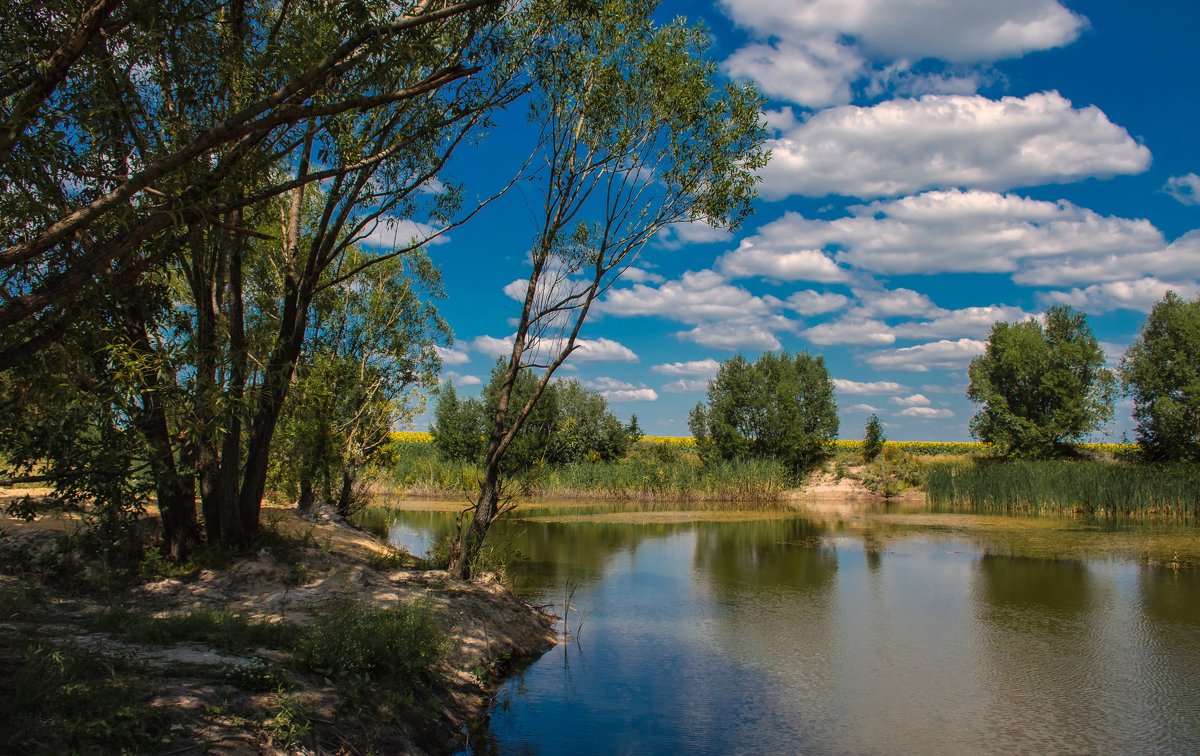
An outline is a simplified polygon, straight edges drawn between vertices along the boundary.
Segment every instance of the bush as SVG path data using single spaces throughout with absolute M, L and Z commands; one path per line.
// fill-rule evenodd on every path
M 431 607 L 419 603 L 401 604 L 381 610 L 351 598 L 339 598 L 328 603 L 320 610 L 295 645 L 295 660 L 305 667 L 334 678 L 356 677 L 385 678 L 401 682 L 413 682 L 447 650 L 446 636 Z

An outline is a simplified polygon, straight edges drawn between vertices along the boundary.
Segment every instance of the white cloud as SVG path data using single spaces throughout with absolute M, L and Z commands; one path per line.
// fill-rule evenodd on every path
M 385 251 L 406 247 L 415 242 L 425 242 L 431 246 L 447 243 L 450 239 L 449 235 L 434 236 L 441 230 L 434 226 L 409 219 L 386 219 L 376 225 L 371 232 L 358 241 L 363 245 Z
M 720 257 L 717 262 L 718 270 L 732 278 L 743 278 L 759 276 L 782 281 L 796 281 L 800 280 L 830 283 L 844 282 L 847 277 L 846 271 L 839 267 L 834 260 L 818 249 L 799 249 L 784 239 L 772 240 L 761 229 L 758 235 L 742 241 L 738 248 Z
M 705 346 L 735 351 L 739 350 L 756 351 L 781 349 L 781 344 L 773 333 L 760 325 L 742 325 L 734 323 L 707 323 L 677 334 L 680 339 L 697 343 Z
M 729 284 L 727 279 L 715 271 L 686 271 L 680 279 L 669 281 L 657 287 L 642 284 L 611 290 L 602 303 L 602 312 L 620 316 L 655 315 L 690 324 L 717 321 L 727 322 L 734 319 L 759 318 L 770 316 L 775 308 L 772 302 L 755 296 L 743 288 Z
M 1200 176 L 1194 173 L 1189 173 L 1184 175 L 1169 178 L 1163 189 L 1182 204 L 1193 205 L 1200 204 Z
M 731 234 L 728 229 L 713 226 L 702 220 L 671 224 L 657 232 L 656 239 L 659 245 L 668 249 L 678 249 L 686 245 L 722 242 L 726 241 Z
M 589 388 L 600 390 L 625 390 L 638 388 L 630 383 L 609 377 L 602 376 L 586 383 Z
M 901 288 L 893 290 L 873 290 L 855 289 L 853 293 L 859 301 L 858 311 L 866 315 L 881 317 L 918 316 L 935 313 L 940 311 L 927 295 L 910 289 Z
M 1146 252 L 1128 251 L 1087 257 L 1076 255 L 1065 258 L 1040 261 L 1014 276 L 1014 281 L 1021 284 L 1040 286 L 1059 286 L 1072 284 L 1129 281 L 1150 273 L 1158 277 L 1180 277 L 1193 279 L 1200 276 L 1200 231 L 1192 230 L 1168 245 Z
M 600 392 L 603 397 L 609 401 L 619 402 L 628 401 L 655 401 L 659 398 L 657 394 L 653 389 L 647 388 L 640 389 L 614 390 Z
M 903 390 L 905 387 L 898 383 L 890 381 L 864 382 L 834 378 L 832 380 L 836 389 L 840 392 L 850 394 L 888 394 Z
M 793 195 L 821 196 L 835 194 L 868 198 L 905 194 L 931 188 L 969 187 L 996 190 L 1142 172 L 1150 165 L 1150 152 L 1093 105 L 1078 109 L 1055 91 L 994 100 L 978 95 L 928 95 L 915 99 L 893 100 L 866 107 L 846 105 L 821 111 L 768 142 L 773 158 L 763 172 L 762 196 L 771 200 Z
M 930 57 L 959 62 L 995 61 L 1064 45 L 1076 39 L 1088 22 L 1055 0 L 826 0 L 721 0 L 721 6 L 736 23 L 765 37 L 797 39 L 816 37 L 852 37 L 871 54 L 896 59 L 918 59 Z
M 917 393 L 906 397 L 892 397 L 890 401 L 894 404 L 906 407 L 927 407 L 932 403 L 925 395 Z
M 870 353 L 863 358 L 866 363 L 878 370 L 901 370 L 915 372 L 927 372 L 932 369 L 947 370 L 963 368 L 974 357 L 985 352 L 985 341 L 963 338 L 956 340 L 943 340 L 907 347 Z
M 1039 294 L 1039 299 L 1044 305 L 1066 304 L 1089 313 L 1098 314 L 1121 309 L 1148 313 L 1156 302 L 1161 300 L 1167 290 L 1173 290 L 1182 296 L 1190 298 L 1200 293 L 1200 289 L 1195 281 L 1171 283 L 1162 281 L 1153 276 L 1127 281 L 1115 281 L 1062 291 L 1052 291 Z
M 1066 261 L 1156 251 L 1164 247 L 1162 235 L 1148 220 L 1103 216 L 1065 201 L 1050 202 L 991 192 L 950 190 L 932 192 L 852 207 L 850 216 L 829 220 L 811 220 L 791 211 L 760 229 L 759 237 L 790 239 L 793 246 L 812 249 L 837 249 L 836 261 L 870 271 L 890 275 L 966 272 L 1014 273 L 1018 277 L 1039 263 L 1060 264 Z M 756 243 L 756 236 L 744 243 Z
M 845 308 L 851 300 L 843 295 L 835 293 L 821 293 L 814 290 L 802 290 L 794 293 L 787 298 L 786 306 L 801 315 L 806 316 L 825 314 Z
M 526 279 L 517 279 L 504 286 L 503 291 L 505 295 L 514 300 L 523 303 L 527 294 L 529 281 Z
M 673 393 L 702 392 L 707 390 L 709 380 L 704 378 L 694 379 L 680 378 L 661 387 L 664 392 Z
M 799 41 L 774 40 L 769 42 L 750 44 L 736 51 L 722 64 L 725 71 L 730 77 L 753 79 L 765 94 L 809 107 L 820 107 L 849 102 L 851 98 L 851 84 L 863 74 L 865 62 L 860 52 L 833 37 L 815 36 Z
M 568 361 L 583 362 L 616 361 L 636 362 L 639 358 L 632 350 L 616 341 L 603 337 L 595 340 L 577 339 L 575 349 Z M 513 347 L 513 334 L 501 339 L 481 334 L 472 341 L 473 347 L 479 352 L 492 357 L 506 357 L 510 355 Z M 533 348 L 526 351 L 526 363 L 556 354 L 563 346 L 563 340 L 555 338 L 540 340 L 534 343 Z
M 506 338 L 497 338 L 485 335 L 481 335 L 472 340 L 472 345 L 475 350 L 493 358 L 511 355 L 513 346 L 513 341 L 511 336 Z
M 622 273 L 621 278 L 626 281 L 632 283 L 661 283 L 665 280 L 663 276 L 635 267 L 629 267 Z
M 950 418 L 954 416 L 953 410 L 945 409 L 940 409 L 929 407 L 910 407 L 898 413 L 900 416 L 926 419 L 941 418 Z
M 447 373 L 447 376 L 455 386 L 470 386 L 481 385 L 482 381 L 479 377 L 472 375 L 464 375 L 452 371 Z
M 864 404 L 856 404 L 847 408 L 846 412 L 873 413 L 877 413 L 878 409 L 871 405 L 863 403 Z
M 844 318 L 820 324 L 801 331 L 801 335 L 812 343 L 820 345 L 848 344 L 863 345 L 884 345 L 894 343 L 895 337 L 887 324 L 877 320 L 850 318 Z
M 652 366 L 651 371 L 655 373 L 666 375 L 711 377 L 716 374 L 720 363 L 711 357 L 701 360 L 660 364 Z
M 1032 315 L 1017 307 L 991 305 L 939 311 L 933 319 L 927 321 L 903 323 L 893 326 L 892 331 L 897 338 L 921 339 L 963 337 L 985 338 L 989 334 L 994 323 L 1001 320 L 1011 322 L 1029 319 Z
M 470 363 L 470 358 L 465 349 L 461 350 L 448 347 L 435 346 L 434 348 L 439 357 L 444 365 L 460 365 Z

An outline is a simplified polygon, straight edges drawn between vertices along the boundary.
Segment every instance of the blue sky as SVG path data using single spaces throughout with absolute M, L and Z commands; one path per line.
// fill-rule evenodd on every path
M 1135 336 L 1152 303 L 1168 288 L 1196 297 L 1200 272 L 1200 167 L 1195 29 L 1200 28 L 1200 8 L 1193 3 L 1113 0 L 724 0 L 664 5 L 663 18 L 679 14 L 704 22 L 715 36 L 712 54 L 727 76 L 756 82 L 766 96 L 773 160 L 764 172 L 754 216 L 734 235 L 697 225 L 656 238 L 583 330 L 592 347 L 571 357 L 563 373 L 605 393 L 619 418 L 635 413 L 649 434 L 687 435 L 686 418 L 720 359 L 781 349 L 823 354 L 837 383 L 843 438 L 860 438 L 867 415 L 876 411 L 892 439 L 962 440 L 973 408 L 964 395 L 967 362 L 980 351 L 992 322 L 1030 317 L 1061 301 L 1084 311 L 1114 365 Z M 519 187 L 429 248 L 444 275 L 447 297 L 439 305 L 456 333 L 455 347 L 444 352 L 444 373 L 464 394 L 478 393 L 518 309 L 503 287 L 524 276 L 537 196 Z M 509 178 L 528 139 L 523 107 L 501 117 L 491 135 L 451 164 L 444 179 L 462 185 L 468 199 L 486 195 Z M 1128 402 L 1121 402 L 1110 438 L 1131 428 Z

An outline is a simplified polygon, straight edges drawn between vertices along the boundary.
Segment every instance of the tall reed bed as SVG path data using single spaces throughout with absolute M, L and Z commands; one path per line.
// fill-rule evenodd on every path
M 1125 516 L 1153 516 L 1200 520 L 1200 467 L 1184 464 L 1152 466 L 1082 460 L 988 462 L 975 464 L 935 464 L 928 468 L 925 485 L 928 503 L 938 508 L 1012 512 L 1089 514 L 1102 517 Z
M 684 456 L 676 459 L 659 459 L 652 455 L 641 455 L 614 462 L 579 463 L 549 470 L 533 486 L 536 493 L 550 496 L 618 499 L 688 501 L 721 501 L 747 504 L 766 504 L 781 501 L 792 482 L 786 465 L 770 460 L 751 460 L 724 462 L 701 466 L 697 458 Z

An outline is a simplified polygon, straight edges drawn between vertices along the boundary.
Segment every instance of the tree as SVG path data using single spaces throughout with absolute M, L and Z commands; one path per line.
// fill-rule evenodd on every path
M 705 58 L 708 35 L 680 19 L 661 26 L 652 21 L 656 0 L 605 0 L 593 3 L 571 3 L 552 10 L 546 21 L 547 39 L 528 53 L 528 70 L 532 84 L 530 116 L 541 132 L 536 162 L 542 200 L 530 255 L 530 269 L 495 412 L 491 414 L 481 487 L 470 517 L 452 548 L 450 572 L 465 579 L 492 523 L 504 512 L 503 459 L 558 368 L 580 345 L 579 334 L 593 303 L 618 279 L 656 232 L 673 223 L 701 221 L 720 226 L 736 226 L 749 211 L 758 171 L 766 162 L 760 119 L 761 98 L 750 85 L 718 84 L 715 65 Z M 529 367 L 543 370 L 532 394 L 523 402 L 513 402 L 517 380 Z
M 631 445 L 640 442 L 645 435 L 640 425 L 636 414 L 632 414 L 629 422 L 626 427 L 626 434 Z
M 472 398 L 460 400 L 452 383 L 446 381 L 439 390 L 434 412 L 434 421 L 430 428 L 433 444 L 443 460 L 476 463 L 482 460 L 485 442 L 484 429 L 485 422 L 483 405 L 478 399 Z
M 801 353 L 792 358 L 786 351 L 779 354 L 765 353 L 752 364 L 739 355 L 722 363 L 707 389 L 708 407 L 698 403 L 689 416 L 689 426 L 704 461 L 764 458 L 780 460 L 799 473 L 809 468 L 826 455 L 839 426 L 833 383 L 822 357 Z
M 1200 298 L 1189 302 L 1169 290 L 1160 302 L 1155 304 L 1137 339 L 1125 354 L 1120 367 L 1121 377 L 1126 394 L 1133 398 L 1138 442 L 1145 456 L 1154 461 L 1200 461 Z
M 73 18 L 74 4 L 53 0 L 44 12 L 20 14 L 21 23 L 0 28 L 6 60 L 0 90 L 0 170 L 0 369 L 22 369 L 40 351 L 84 342 L 107 355 L 104 363 L 76 362 L 103 375 L 69 374 L 72 391 L 105 390 L 99 406 L 119 407 L 121 415 L 104 427 L 141 434 L 170 555 L 181 559 L 201 538 L 195 505 L 198 491 L 206 537 L 213 542 L 242 545 L 256 533 L 274 439 L 298 370 L 344 370 L 335 360 L 302 365 L 313 316 L 325 291 L 352 284 L 365 270 L 417 249 L 426 239 L 400 237 L 392 247 L 349 263 L 360 241 L 402 218 L 421 218 L 444 228 L 459 215 L 460 192 L 425 191 L 455 150 L 527 86 L 518 75 L 525 45 L 538 45 L 537 8 L 496 0 L 403 4 L 352 4 L 336 14 L 321 6 L 263 0 L 97 3 L 64 35 L 52 21 Z M 52 462 L 60 482 L 81 477 L 73 459 Z M 26 36 L 37 40 L 31 48 L 14 44 Z
M 882 424 L 876 414 L 871 414 L 866 423 L 864 431 L 863 456 L 869 462 L 875 460 L 883 450 L 886 439 L 883 432 Z
M 1086 321 L 1086 316 L 1063 304 L 1049 309 L 1042 319 L 1010 323 L 999 321 L 992 326 L 985 352 L 970 362 L 967 396 L 980 407 L 970 422 L 971 433 L 1004 457 L 1047 457 L 1069 453 L 1068 442 L 1077 441 L 1112 420 L 1115 380 L 1111 371 L 1105 368 L 1105 356 Z
M 442 296 L 440 276 L 424 254 L 417 252 L 370 267 L 355 278 L 324 290 L 317 300 L 305 346 L 275 440 L 274 488 L 298 494 L 298 505 L 307 511 L 315 502 L 318 491 L 324 501 L 334 502 L 343 517 L 350 512 L 354 487 L 362 470 L 371 464 L 386 444 L 393 427 L 408 422 L 423 405 L 424 392 L 435 385 L 440 362 L 433 347 L 449 341 L 449 329 L 429 299 Z M 366 255 L 355 250 L 341 262 L 348 266 L 359 265 Z

